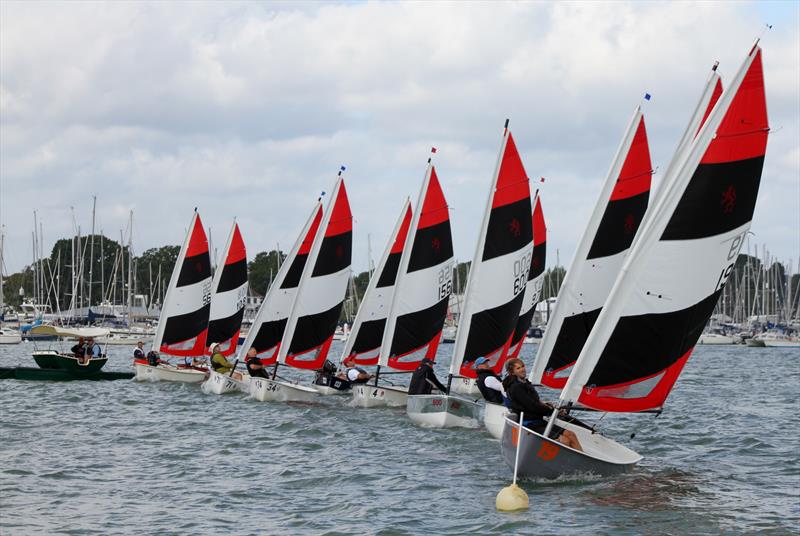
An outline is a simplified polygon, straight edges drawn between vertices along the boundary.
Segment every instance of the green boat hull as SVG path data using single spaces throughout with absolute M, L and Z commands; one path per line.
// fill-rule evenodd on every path
M 10 379 L 44 381 L 73 381 L 78 380 L 101 381 L 131 379 L 136 375 L 132 372 L 116 372 L 96 371 L 92 373 L 81 373 L 77 374 L 67 370 L 61 369 L 47 369 L 24 367 L 18 367 L 14 368 L 6 367 L 0 367 L 0 379 Z
M 38 351 L 33 353 L 33 357 L 38 366 L 42 369 L 47 370 L 62 370 L 67 371 L 75 375 L 92 375 L 97 373 L 104 367 L 107 362 L 107 357 L 93 358 L 83 365 L 75 356 L 60 354 L 54 351 Z

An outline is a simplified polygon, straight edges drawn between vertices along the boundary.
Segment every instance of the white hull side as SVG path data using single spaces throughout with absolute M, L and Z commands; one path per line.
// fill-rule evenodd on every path
M 318 391 L 320 395 L 326 396 L 335 395 L 349 395 L 351 390 L 342 390 L 333 388 L 328 386 L 318 385 L 313 384 L 312 387 Z
M 730 345 L 735 344 L 734 338 L 729 336 L 717 334 L 702 334 L 698 340 L 698 344 L 707 345 Z
M 181 369 L 167 365 L 152 366 L 138 363 L 135 366 L 136 373 L 135 380 L 140 381 L 169 381 L 189 383 L 198 383 L 204 381 L 207 373 L 196 369 Z
M 425 427 L 440 428 L 449 428 L 453 427 L 476 428 L 480 427 L 480 406 L 475 402 L 458 397 L 445 395 L 417 395 L 408 397 L 407 414 L 413 422 Z
M 475 380 L 470 378 L 454 378 L 451 385 L 451 390 L 456 393 L 471 396 L 482 396 Z
M 218 373 L 214 371 L 210 371 L 208 379 L 203 383 L 201 387 L 203 391 L 209 394 L 215 394 L 220 395 L 233 392 L 242 392 L 247 386 L 244 382 L 239 381 L 231 376 Z
M 510 412 L 504 405 L 486 402 L 484 409 L 484 424 L 488 432 L 497 439 L 501 438 L 503 433 L 503 429 L 505 425 L 505 416 Z
M 782 347 L 789 348 L 800 347 L 800 339 L 773 339 L 765 338 L 760 340 L 762 341 L 766 347 Z
M 353 385 L 352 391 L 353 393 L 353 404 L 357 407 L 361 407 L 365 408 L 382 406 L 401 407 L 406 406 L 408 398 L 407 388 L 388 387 L 363 384 Z
M 0 344 L 18 344 L 22 342 L 22 336 L 19 334 L 2 334 L 0 337 Z
M 253 399 L 260 401 L 276 401 L 285 402 L 289 401 L 308 402 L 314 401 L 320 394 L 316 389 L 297 384 L 294 384 L 279 380 L 274 380 L 266 378 L 252 378 L 250 384 L 250 394 Z

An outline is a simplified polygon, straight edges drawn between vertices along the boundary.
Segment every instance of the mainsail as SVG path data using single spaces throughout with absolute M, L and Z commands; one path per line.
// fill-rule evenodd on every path
M 412 218 L 406 242 L 400 259 L 394 291 L 383 337 L 378 364 L 398 370 L 414 370 L 423 357 L 435 358 L 436 350 L 440 341 L 450 295 L 452 291 L 453 249 L 448 207 L 434 168 L 430 159 Z
M 158 325 L 152 348 L 161 353 L 178 356 L 199 356 L 204 354 L 209 317 L 211 292 L 211 272 L 207 238 L 199 215 L 195 210 L 190 226 L 174 267 L 161 311 Z
M 234 222 L 223 253 L 224 264 L 216 269 L 212 283 L 212 294 L 207 339 L 207 345 L 214 343 L 220 344 L 220 352 L 226 356 L 233 355 L 236 351 L 247 294 L 248 287 L 246 249 L 237 224 Z
M 278 350 L 297 291 L 297 287 L 322 218 L 322 203 L 317 201 L 295 243 L 277 273 L 265 296 L 242 347 L 242 351 L 246 352 L 251 348 L 255 348 L 258 356 L 265 365 L 273 364 L 276 360 Z
M 541 201 L 537 191 L 535 198 L 532 217 L 533 239 L 533 250 L 525 293 L 516 328 L 512 337 L 509 354 L 509 358 L 518 358 L 532 320 L 536 305 L 540 300 L 544 277 L 544 271 L 546 263 L 546 226 L 541 205 Z
M 697 135 L 664 178 L 665 184 L 647 217 L 589 337 L 561 394 L 562 403 L 580 402 L 590 407 L 607 411 L 640 411 L 661 407 L 690 355 L 730 275 L 750 224 L 757 196 L 766 148 L 768 126 L 764 87 L 761 49 L 755 45 L 728 89 L 722 94 Z
M 479 357 L 488 357 L 494 372 L 501 370 L 518 321 L 530 270 L 533 244 L 531 199 L 528 178 L 506 122 L 499 156 L 489 193 L 474 257 L 470 269 L 465 297 L 464 309 L 459 323 L 450 370 L 452 376 L 476 377 L 473 362 Z
M 563 386 L 603 306 L 646 212 L 650 188 L 652 169 L 644 118 L 641 109 L 637 107 L 631 119 L 609 170 L 598 200 L 558 293 L 558 299 L 551 314 L 530 375 L 531 381 L 556 388 Z
M 350 275 L 352 240 L 352 217 L 343 180 L 340 172 L 329 204 L 324 213 L 319 231 L 315 237 L 299 282 L 297 292 L 278 353 L 278 362 L 302 369 L 320 369 L 325 361 L 342 308 Z
M 395 287 L 399 265 L 412 217 L 410 201 L 406 200 L 384 252 L 377 267 L 370 280 L 343 351 L 343 358 L 352 356 L 357 364 L 366 365 L 378 364 L 382 338 L 385 330 L 386 321 Z

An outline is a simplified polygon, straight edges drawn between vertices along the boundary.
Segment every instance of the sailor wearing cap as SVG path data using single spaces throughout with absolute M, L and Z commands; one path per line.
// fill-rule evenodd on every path
M 420 364 L 414 372 L 411 379 L 408 392 L 409 395 L 430 395 L 434 386 L 443 393 L 447 395 L 447 389 L 438 379 L 435 374 L 433 368 L 433 360 L 427 357 L 422 360 Z
M 211 364 L 214 371 L 224 375 L 229 373 L 233 368 L 233 364 L 229 363 L 220 350 L 220 343 L 213 343 L 208 347 L 212 355 L 211 360 Z
M 499 404 L 503 404 L 505 394 L 502 385 L 500 376 L 495 373 L 491 368 L 490 360 L 486 357 L 479 357 L 475 362 L 475 370 L 477 377 L 476 383 L 484 398 L 488 402 Z

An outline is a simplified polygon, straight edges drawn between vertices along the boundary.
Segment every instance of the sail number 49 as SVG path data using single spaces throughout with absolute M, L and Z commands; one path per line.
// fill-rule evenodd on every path
M 731 239 L 731 244 L 728 252 L 727 259 L 728 263 L 726 267 L 722 269 L 715 287 L 714 292 L 716 292 L 722 289 L 733 272 L 738 255 L 743 243 L 746 232 L 745 232 Z

